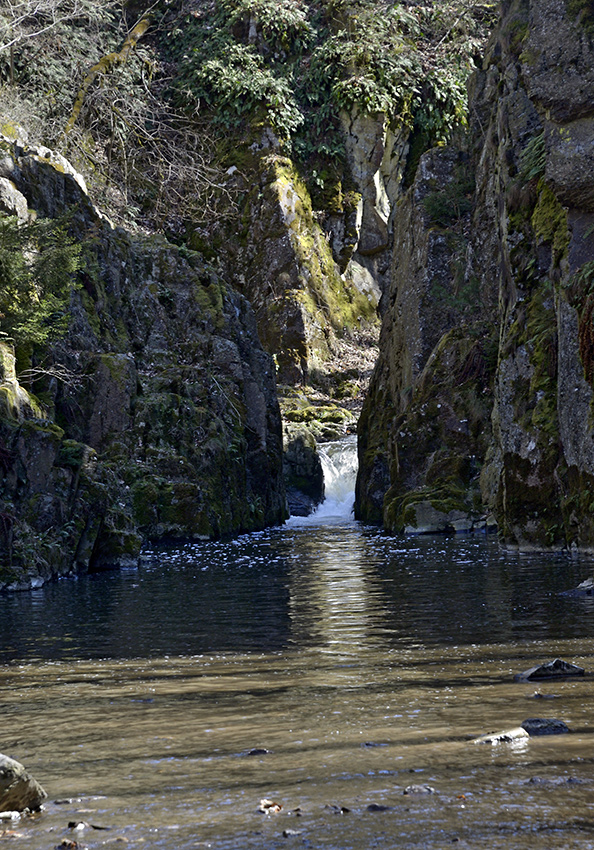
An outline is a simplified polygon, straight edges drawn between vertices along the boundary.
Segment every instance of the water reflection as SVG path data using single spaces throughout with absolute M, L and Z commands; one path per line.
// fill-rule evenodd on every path
M 154 548 L 138 570 L 63 581 L 33 592 L 0 596 L 0 703 L 3 749 L 23 761 L 50 791 L 49 807 L 39 823 L 23 824 L 14 845 L 40 850 L 72 837 L 65 824 L 82 819 L 112 827 L 108 837 L 136 846 L 180 850 L 209 846 L 217 850 L 271 850 L 288 845 L 282 830 L 302 831 L 294 840 L 320 850 L 368 850 L 374 846 L 439 850 L 455 841 L 461 846 L 530 850 L 534 846 L 562 850 L 591 846 L 580 830 L 590 804 L 594 739 L 591 724 L 594 678 L 563 682 L 544 688 L 552 703 L 533 700 L 534 686 L 515 684 L 512 673 L 558 654 L 594 670 L 594 623 L 585 601 L 558 595 L 590 574 L 591 562 L 509 554 L 488 538 L 394 538 L 339 517 L 329 525 L 290 526 L 228 542 Z M 573 734 L 524 742 L 522 748 L 478 746 L 468 742 L 474 735 L 513 727 L 542 710 L 567 722 Z M 256 809 L 262 796 L 282 801 L 279 818 L 261 816 Z M 421 798 L 402 794 L 410 783 L 432 784 L 440 793 Z M 83 843 L 96 848 L 105 837 L 87 832 Z M 267 754 L 248 756 L 252 747 L 265 747 Z M 50 801 L 72 798 L 66 807 Z
M 0 661 L 31 657 L 139 657 L 245 651 L 265 652 L 318 645 L 343 653 L 366 646 L 442 645 L 594 635 L 591 601 L 561 597 L 559 592 L 575 586 L 592 571 L 591 560 L 571 560 L 559 555 L 521 556 L 501 550 L 495 540 L 486 537 L 450 538 L 393 538 L 339 517 L 329 524 L 290 527 L 246 536 L 233 541 L 157 548 L 147 554 L 139 570 L 68 579 L 31 592 L 0 595 Z
M 308 534 L 302 529 L 296 533 L 293 539 L 301 554 L 299 561 L 291 570 L 289 584 L 292 639 L 297 646 L 316 645 L 343 654 L 360 653 L 363 647 L 389 630 L 383 603 L 382 580 L 370 559 L 367 543 L 359 533 L 353 534 L 355 523 L 341 522 L 310 530 Z

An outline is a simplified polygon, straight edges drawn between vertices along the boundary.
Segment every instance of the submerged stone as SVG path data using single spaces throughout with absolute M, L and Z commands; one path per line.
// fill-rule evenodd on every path
M 555 719 L 535 718 L 531 718 L 524 721 L 521 725 L 524 730 L 532 737 L 550 735 L 565 734 L 570 732 L 569 727 L 562 721 Z
M 558 658 L 557 659 L 531 668 L 514 676 L 514 681 L 534 681 L 579 676 L 584 676 L 585 672 L 584 668 Z

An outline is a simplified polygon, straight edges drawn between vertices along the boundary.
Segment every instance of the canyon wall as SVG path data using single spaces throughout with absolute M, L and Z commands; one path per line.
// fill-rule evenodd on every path
M 65 160 L 49 151 L 5 140 L 2 144 L 3 213 L 51 219 L 68 214 L 68 232 L 81 247 L 81 259 L 68 306 L 68 331 L 42 351 L 15 351 L 20 361 L 17 380 L 14 346 L 9 338 L 0 339 L 0 462 L 1 484 L 0 525 L 0 586 L 26 587 L 56 575 L 135 563 L 143 542 L 173 538 L 202 539 L 257 529 L 283 521 L 286 510 L 282 468 L 282 437 L 273 360 L 261 347 L 252 310 L 245 299 L 222 281 L 197 252 L 175 247 L 159 236 L 144 236 L 113 227 L 90 203 L 81 179 Z
M 569 547 L 587 550 L 594 547 L 592 490 L 594 453 L 592 421 L 593 352 L 594 210 L 592 179 L 594 172 L 594 22 L 590 4 L 568 0 L 515 0 L 502 3 L 500 24 L 491 41 L 484 65 L 471 81 L 469 141 L 458 147 L 436 149 L 423 154 L 413 185 L 401 199 L 395 214 L 392 276 L 381 338 L 381 354 L 360 424 L 360 472 L 357 490 L 358 517 L 383 523 L 390 531 L 445 531 L 497 526 L 504 543 L 525 548 Z

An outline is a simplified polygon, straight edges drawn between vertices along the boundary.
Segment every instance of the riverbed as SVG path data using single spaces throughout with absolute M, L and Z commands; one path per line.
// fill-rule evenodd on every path
M 229 541 L 156 548 L 146 553 L 139 569 L 64 580 L 33 591 L 0 596 L 0 750 L 25 763 L 50 794 L 43 814 L 3 826 L 9 846 L 46 850 L 69 838 L 90 848 L 108 845 L 159 848 L 272 848 L 289 846 L 362 850 L 397 847 L 594 848 L 593 786 L 594 740 L 594 678 L 539 685 L 514 683 L 513 674 L 558 655 L 594 671 L 594 610 L 591 601 L 558 595 L 592 573 L 591 561 L 505 552 L 489 536 L 392 538 L 342 516 L 313 522 L 293 520 L 286 527 Z M 492 746 L 471 743 L 475 736 L 516 726 L 531 716 L 563 719 L 572 733 Z M 279 812 L 260 813 L 262 798 L 280 805 Z M 435 793 L 403 793 L 412 785 L 429 786 Z M 73 832 L 72 821 L 90 824 Z

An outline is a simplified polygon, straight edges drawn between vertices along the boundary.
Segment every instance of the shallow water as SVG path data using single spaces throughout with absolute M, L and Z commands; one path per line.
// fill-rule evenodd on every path
M 159 548 L 147 554 L 139 570 L 67 580 L 34 591 L 0 596 L 0 750 L 23 762 L 48 790 L 51 799 L 42 815 L 4 826 L 9 846 L 46 850 L 71 837 L 91 848 L 107 844 L 167 848 L 273 848 L 286 846 L 364 850 L 377 847 L 593 848 L 594 677 L 539 686 L 513 683 L 513 673 L 559 655 L 594 671 L 594 610 L 591 602 L 558 595 L 592 573 L 591 561 L 506 553 L 487 537 L 393 538 L 337 516 L 243 537 L 234 541 Z M 473 736 L 516 726 L 534 716 L 562 718 L 572 730 L 569 735 L 530 739 L 520 745 L 475 745 Z M 257 807 L 264 796 L 283 805 L 278 814 L 260 814 Z M 80 820 L 109 829 L 71 832 L 67 822 Z M 430 784 L 437 794 L 404 795 L 408 785 Z M 270 752 L 250 756 L 251 748 L 265 748 Z

